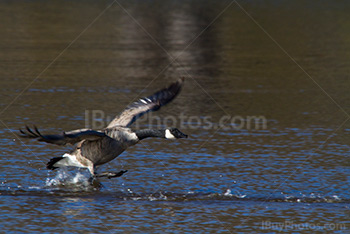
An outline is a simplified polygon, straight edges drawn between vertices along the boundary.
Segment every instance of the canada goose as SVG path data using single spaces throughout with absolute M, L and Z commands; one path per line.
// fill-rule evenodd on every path
M 132 131 L 129 127 L 137 118 L 150 111 L 155 111 L 159 110 L 161 106 L 165 105 L 171 101 L 177 96 L 181 89 L 184 79 L 182 78 L 170 85 L 170 86 L 159 91 L 148 97 L 142 98 L 131 104 L 120 114 L 113 119 L 106 128 L 98 130 L 86 129 L 80 129 L 66 132 L 56 135 L 42 135 L 34 125 L 34 131 L 27 126 L 25 131 L 20 129 L 20 136 L 26 138 L 35 138 L 41 141 L 58 145 L 64 145 L 68 144 L 75 145 L 74 149 L 60 157 L 53 157 L 47 164 L 47 169 L 53 170 L 60 167 L 72 166 L 82 168 L 86 168 L 90 171 L 92 178 L 99 177 L 119 177 L 128 171 L 122 171 L 115 173 L 107 172 L 99 174 L 96 173 L 96 167 L 109 162 L 118 156 L 129 147 L 148 137 L 157 137 L 169 139 L 187 138 L 187 135 L 183 133 L 176 128 L 160 129 L 148 129 Z

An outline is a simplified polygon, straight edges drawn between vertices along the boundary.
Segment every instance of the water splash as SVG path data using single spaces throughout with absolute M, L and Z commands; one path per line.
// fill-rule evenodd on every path
M 83 188 L 87 188 L 91 187 L 91 185 L 90 180 L 89 182 L 90 177 L 78 171 L 77 173 L 73 174 L 69 172 L 66 168 L 61 168 L 63 169 L 58 170 L 58 172 L 54 178 L 47 178 L 46 180 L 45 187 L 70 187 L 74 188 L 75 187 L 80 189 Z
M 224 196 L 226 196 L 230 197 L 234 196 L 238 198 L 245 198 L 246 196 L 245 194 L 241 194 L 241 193 L 237 191 L 236 193 L 238 194 L 233 194 L 231 190 L 232 189 L 227 189 L 223 195 Z

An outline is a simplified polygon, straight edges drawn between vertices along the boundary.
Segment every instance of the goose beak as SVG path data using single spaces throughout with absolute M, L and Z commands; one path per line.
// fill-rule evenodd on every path
M 178 137 L 181 138 L 188 138 L 188 135 L 184 134 L 185 133 L 179 132 L 182 134 Z
M 188 138 L 188 135 L 184 133 L 177 129 L 173 130 L 175 131 L 174 134 L 175 132 L 174 136 L 175 134 L 176 138 Z

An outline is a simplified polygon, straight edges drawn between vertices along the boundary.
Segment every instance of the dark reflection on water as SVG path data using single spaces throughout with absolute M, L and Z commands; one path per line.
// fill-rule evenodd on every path
M 237 4 L 228 1 L 118 1 L 96 18 L 112 1 L 69 2 L 21 1 L 0 3 L 0 135 L 0 161 L 0 223 L 4 232 L 67 232 L 189 233 L 291 232 L 286 228 L 278 230 L 266 223 L 318 224 L 319 230 L 343 233 L 350 228 L 348 221 L 350 204 L 349 175 L 349 123 L 345 121 L 349 115 L 349 29 L 349 2 L 330 2 L 314 3 L 306 1 L 245 1 L 240 4 L 293 59 L 284 53 L 242 10 Z M 31 141 L 20 142 L 13 133 L 26 124 L 35 124 L 46 132 L 56 132 L 84 127 L 86 110 L 103 110 L 106 115 L 113 116 L 138 97 L 151 93 L 181 76 L 187 77 L 182 93 L 173 103 L 154 114 L 164 120 L 170 116 L 177 118 L 177 126 L 191 137 L 180 141 L 148 140 L 130 149 L 102 170 L 128 169 L 128 173 L 119 179 L 102 181 L 103 188 L 96 189 L 87 185 L 87 172 L 74 170 L 49 172 L 44 167 L 50 157 L 61 155 L 68 149 Z M 218 128 L 206 128 L 201 121 L 197 126 L 196 121 L 208 118 L 216 126 L 220 126 L 223 116 L 244 118 L 242 128 L 235 128 L 237 123 Z M 257 128 L 246 119 L 253 116 L 263 116 L 266 120 L 266 128 Z M 159 127 L 145 119 L 137 127 Z M 182 114 L 189 117 L 181 124 L 178 117 Z M 292 231 L 301 232 L 297 225 Z M 334 224 L 334 229 L 324 228 Z

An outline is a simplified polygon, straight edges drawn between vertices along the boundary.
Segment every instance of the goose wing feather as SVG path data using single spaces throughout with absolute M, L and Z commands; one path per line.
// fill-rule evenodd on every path
M 169 86 L 157 92 L 150 96 L 142 98 L 131 104 L 119 115 L 113 119 L 110 123 L 107 128 L 111 128 L 117 126 L 128 127 L 140 117 L 150 111 L 157 111 L 163 106 L 172 101 L 179 93 L 183 84 L 184 78 L 180 78 L 179 80 L 173 83 Z
M 40 133 L 38 129 L 34 125 L 34 130 L 30 129 L 27 125 L 25 130 L 19 129 L 21 130 L 19 130 L 21 134 L 19 136 L 23 138 L 34 138 L 39 140 L 37 141 L 41 141 L 53 144 L 60 145 L 64 145 L 69 144 L 73 145 L 83 140 L 95 141 L 103 137 L 104 137 L 108 136 L 102 131 L 97 131 L 89 129 L 81 129 L 65 132 L 61 134 L 51 135 L 44 135 Z

